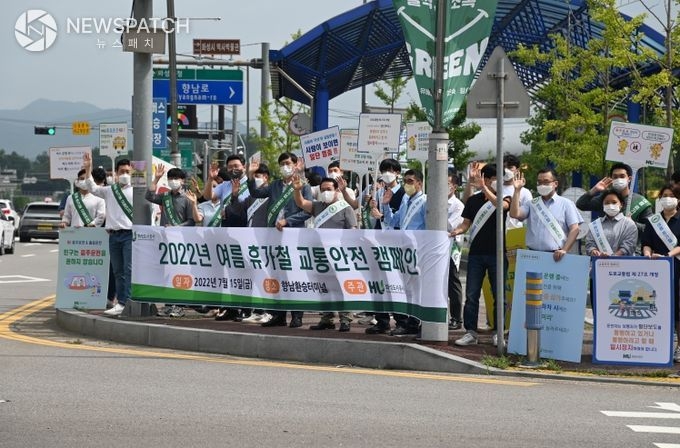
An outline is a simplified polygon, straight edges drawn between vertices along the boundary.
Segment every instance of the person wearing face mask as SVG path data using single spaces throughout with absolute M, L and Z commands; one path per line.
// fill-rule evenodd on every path
M 462 286 L 459 276 L 459 267 L 462 243 L 462 237 L 457 237 L 453 242 L 455 246 L 452 251 L 451 259 L 449 264 L 448 283 L 448 290 L 450 317 L 449 330 L 459 330 L 462 326 Z M 464 209 L 464 205 L 456 195 L 458 183 L 458 174 L 454 168 L 449 168 L 448 173 L 448 208 L 447 213 L 448 217 L 447 226 L 447 231 L 450 232 L 463 222 L 462 213 Z
M 404 195 L 400 206 L 396 212 L 392 211 L 393 190 L 388 188 L 383 194 L 381 204 L 384 223 L 393 229 L 408 230 L 426 230 L 426 221 L 427 199 L 422 190 L 423 184 L 423 176 L 421 172 L 416 170 L 409 170 L 404 173 L 403 182 Z M 413 335 L 419 333 L 420 321 L 415 317 L 397 313 L 392 313 L 397 327 L 389 333 L 394 336 Z M 384 328 L 389 328 L 389 317 L 384 313 L 377 313 L 375 317 L 377 324 L 365 331 L 370 334 Z
M 466 332 L 463 336 L 455 341 L 455 345 L 464 346 L 478 344 L 478 326 L 479 302 L 484 278 L 486 274 L 491 279 L 495 279 L 497 270 L 496 249 L 499 244 L 505 244 L 497 241 L 496 228 L 496 202 L 497 174 L 495 165 L 487 164 L 480 171 L 479 176 L 474 176 L 478 183 L 474 186 L 482 193 L 471 195 L 465 204 L 462 214 L 463 221 L 449 233 L 452 238 L 469 231 L 469 248 L 465 290 L 465 303 L 463 313 L 463 319 Z M 510 197 L 503 197 L 503 223 L 510 205 Z M 491 281 L 491 286 L 494 304 L 493 309 L 496 307 L 495 302 L 497 294 L 495 281 Z M 493 344 L 497 346 L 498 342 L 494 332 Z
M 506 153 L 503 158 L 503 164 L 504 166 L 502 190 L 503 197 L 511 197 L 514 193 L 514 187 L 513 183 L 515 174 L 519 171 L 521 165 L 520 160 L 518 157 L 512 154 Z M 521 189 L 520 196 L 520 205 L 529 202 L 533 199 L 531 191 L 525 187 Z M 506 230 L 514 229 L 523 227 L 523 223 L 509 216 L 506 219 Z
M 103 313 L 109 316 L 118 316 L 122 314 L 131 295 L 132 249 L 132 238 L 133 188 L 131 184 L 132 167 L 129 159 L 121 159 L 116 162 L 116 172 L 118 181 L 108 186 L 101 186 L 96 184 L 92 176 L 92 162 L 90 154 L 84 154 L 83 159 L 83 168 L 85 169 L 86 189 L 96 196 L 103 198 L 106 206 L 106 217 L 105 228 L 109 234 L 109 250 L 112 269 L 115 277 L 117 302 L 113 307 Z
M 569 252 L 576 240 L 579 232 L 579 225 L 584 221 L 573 202 L 557 194 L 556 189 L 558 185 L 557 173 L 549 167 L 539 170 L 537 177 L 537 190 L 540 196 L 525 204 L 520 204 L 520 193 L 525 184 L 523 173 L 517 173 L 514 182 L 515 190 L 512 199 L 510 211 L 510 216 L 521 221 L 528 220 L 526 238 L 526 245 L 530 250 L 552 252 L 554 261 L 558 262 Z
M 213 189 L 213 183 L 207 181 L 203 192 L 203 198 L 207 200 L 214 200 L 219 197 L 221 205 L 220 213 L 223 218 L 221 225 L 223 227 L 246 227 L 248 223 L 239 216 L 234 216 L 224 213 L 226 208 L 231 202 L 231 198 L 235 194 L 239 201 L 243 201 L 250 195 L 247 184 L 247 177 L 245 167 L 245 160 L 243 156 L 239 154 L 233 154 L 227 157 L 226 168 L 218 170 L 216 167 L 211 168 L 210 173 L 212 180 L 216 182 L 217 186 Z M 238 183 L 238 189 L 234 193 L 233 183 Z
M 304 227 L 304 223 L 311 216 L 307 212 L 298 207 L 293 198 L 293 192 L 292 181 L 297 169 L 298 159 L 296 155 L 285 151 L 278 158 L 279 167 L 282 177 L 274 182 L 257 187 L 255 181 L 255 174 L 259 166 L 259 162 L 251 163 L 248 170 L 249 178 L 247 184 L 251 196 L 255 198 L 269 198 L 267 205 L 267 215 L 266 226 L 282 231 L 286 227 Z M 273 318 L 268 322 L 261 324 L 265 326 L 286 326 L 286 311 L 271 311 Z M 290 328 L 296 328 L 302 326 L 303 311 L 291 311 Z M 307 200 L 312 200 L 311 191 L 309 185 L 303 185 L 301 194 Z
M 376 229 L 383 229 L 387 230 L 392 229 L 389 220 L 384 220 L 383 200 L 384 196 L 389 192 L 390 198 L 389 203 L 389 207 L 392 213 L 395 213 L 401 206 L 405 193 L 404 189 L 397 180 L 398 177 L 401 172 L 401 166 L 397 160 L 393 159 L 383 159 L 379 165 L 380 177 L 383 182 L 383 188 L 376 190 L 374 197 L 369 203 L 371 210 L 370 215 L 376 219 Z
M 589 223 L 589 232 L 586 237 L 586 253 L 591 256 L 595 257 L 612 256 L 631 256 L 635 254 L 635 249 L 637 245 L 638 235 L 638 231 L 634 222 L 623 215 L 624 200 L 621 194 L 615 191 L 610 191 L 604 195 L 603 202 L 603 208 L 605 216 L 597 219 Z
M 183 190 L 186 175 L 183 170 L 176 168 L 171 168 L 167 173 L 169 191 L 156 193 L 158 181 L 162 178 L 165 173 L 165 166 L 161 164 L 157 164 L 155 171 L 155 175 L 145 195 L 145 199 L 150 202 L 157 205 L 162 206 L 160 225 L 165 227 L 174 226 L 194 226 L 193 207 L 192 202 L 195 202 L 195 196 L 193 201 L 186 196 L 194 194 L 190 192 L 185 193 Z
M 343 198 L 353 209 L 357 209 L 359 207 L 359 203 L 356 197 L 356 193 L 350 188 L 348 188 L 347 182 L 344 177 L 344 173 L 340 166 L 340 161 L 335 161 L 328 165 L 327 174 L 328 172 L 328 177 L 336 180 L 338 184 L 339 191 Z
M 103 199 L 92 194 L 87 190 L 87 186 L 85 178 L 85 170 L 81 169 L 78 173 L 78 178 L 75 182 L 75 192 L 68 197 L 65 205 L 64 212 L 60 226 L 61 228 L 72 227 L 97 227 L 101 226 L 105 219 L 105 203 Z
M 654 212 L 652 204 L 643 196 L 637 193 L 632 193 L 630 187 L 630 183 L 632 176 L 632 169 L 628 164 L 618 162 L 613 164 L 609 171 L 609 176 L 602 179 L 576 201 L 577 208 L 583 211 L 589 211 L 603 214 L 603 200 L 605 192 L 611 189 L 620 193 L 624 199 L 623 204 L 623 211 L 624 215 L 629 216 L 636 224 L 640 238 L 649 218 Z M 630 199 L 631 203 L 627 204 Z
M 680 256 L 680 247 L 678 243 L 680 239 L 680 212 L 678 212 L 678 198 L 671 185 L 665 185 L 659 192 L 659 200 L 662 207 L 662 211 L 651 216 L 642 236 L 642 255 L 648 258 L 673 257 L 673 264 L 675 284 L 674 293 L 674 318 L 676 335 L 680 335 L 680 290 L 678 283 L 680 276 L 680 260 L 676 257 Z M 675 349 L 673 358 L 675 362 L 680 362 L 680 343 Z
M 301 191 L 304 185 L 299 176 L 295 175 L 293 179 L 294 199 L 297 206 L 314 217 L 314 227 L 318 229 L 357 229 L 356 217 L 350 204 L 341 197 L 337 180 L 331 177 L 323 178 L 320 185 L 319 200 L 308 200 L 304 198 Z M 335 329 L 333 312 L 324 312 L 318 324 L 310 326 L 310 330 Z M 351 320 L 349 312 L 338 312 L 340 323 L 339 332 L 346 332 L 350 330 L 350 324 Z

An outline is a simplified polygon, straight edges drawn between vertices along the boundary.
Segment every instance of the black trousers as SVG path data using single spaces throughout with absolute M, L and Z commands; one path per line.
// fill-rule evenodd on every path
M 463 296 L 462 285 L 460 281 L 458 269 L 452 259 L 450 263 L 448 281 L 448 289 L 449 307 L 452 321 L 462 322 L 462 298 Z

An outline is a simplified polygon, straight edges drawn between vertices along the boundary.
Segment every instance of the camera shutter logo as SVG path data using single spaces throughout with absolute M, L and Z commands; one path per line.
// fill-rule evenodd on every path
M 28 10 L 21 14 L 17 20 L 15 26 L 15 37 L 17 41 L 25 50 L 33 52 L 40 52 L 46 50 L 55 42 L 57 35 L 57 25 L 55 20 L 48 12 L 41 10 Z

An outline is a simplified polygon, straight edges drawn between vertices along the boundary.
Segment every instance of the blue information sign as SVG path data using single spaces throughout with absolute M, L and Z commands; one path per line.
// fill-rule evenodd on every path
M 243 82 L 230 80 L 189 80 L 183 79 L 177 81 L 177 102 L 180 104 L 210 104 L 235 105 L 243 103 Z M 153 96 L 158 97 L 169 98 L 169 80 L 165 79 L 153 79 Z
M 153 142 L 152 149 L 162 149 L 167 147 L 167 117 L 166 98 L 162 97 L 153 97 L 152 116 L 152 130 Z

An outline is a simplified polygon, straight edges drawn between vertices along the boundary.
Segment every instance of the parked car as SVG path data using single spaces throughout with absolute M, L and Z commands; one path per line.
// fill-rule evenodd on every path
M 20 224 L 20 218 L 18 213 L 17 213 L 11 200 L 7 199 L 0 199 L 0 213 L 4 214 L 4 215 L 13 217 L 14 219 L 13 225 L 15 230 L 14 229 L 15 237 L 18 233 L 18 229 Z
M 5 253 L 10 254 L 14 253 L 15 243 L 13 218 L 9 215 L 5 215 L 4 213 L 0 213 L 0 255 L 4 255 Z
M 20 242 L 28 242 L 32 238 L 59 239 L 59 231 L 61 219 L 58 208 L 59 203 L 41 202 L 31 202 L 24 208 L 20 222 L 19 231 L 19 238 Z

